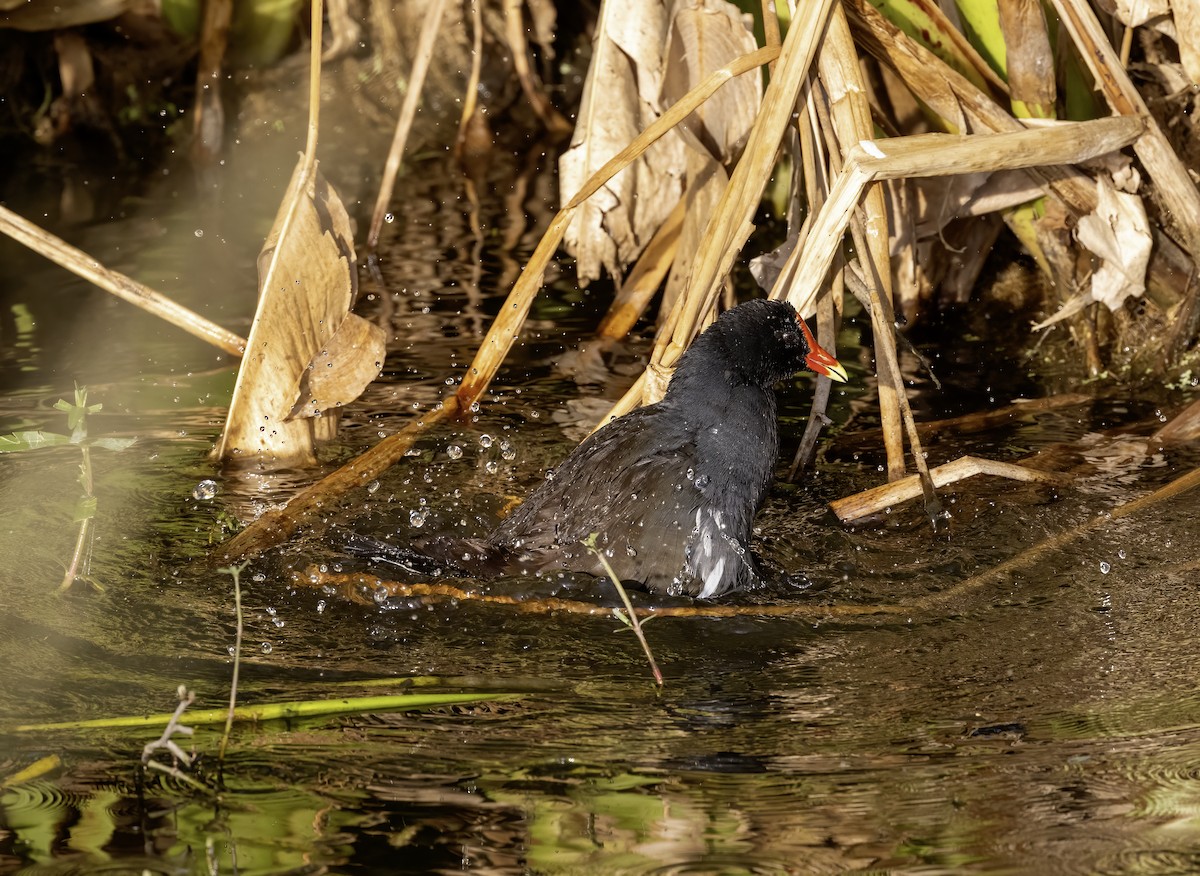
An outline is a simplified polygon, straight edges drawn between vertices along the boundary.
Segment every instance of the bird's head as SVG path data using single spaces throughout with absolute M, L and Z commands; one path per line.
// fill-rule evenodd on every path
M 806 369 L 840 382 L 847 380 L 846 371 L 835 357 L 819 346 L 810 330 L 791 305 L 784 301 L 756 299 L 744 303 L 723 313 L 694 343 L 695 355 L 688 357 L 700 363 L 715 365 L 717 359 L 721 360 L 721 367 L 732 372 L 742 382 L 770 386 Z

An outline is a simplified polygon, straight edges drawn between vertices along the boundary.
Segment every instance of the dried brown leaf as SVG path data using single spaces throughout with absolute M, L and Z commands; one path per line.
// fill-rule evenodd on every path
M 350 312 L 333 335 L 304 370 L 298 382 L 296 400 L 288 417 L 314 417 L 355 400 L 379 374 L 386 352 L 386 333 L 382 328 Z
M 327 435 L 329 419 L 291 418 L 299 387 L 308 366 L 329 344 L 351 308 L 355 291 L 350 221 L 340 200 L 315 166 L 308 173 L 302 157 L 260 258 L 261 286 L 258 306 L 222 436 L 216 452 L 220 459 L 249 458 L 281 465 L 311 464 L 317 428 Z M 381 360 L 376 351 L 365 351 L 371 363 Z

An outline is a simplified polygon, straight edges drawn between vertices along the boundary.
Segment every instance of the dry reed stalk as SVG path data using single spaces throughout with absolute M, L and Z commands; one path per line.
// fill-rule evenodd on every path
M 644 130 L 639 136 L 592 175 L 576 195 L 560 210 L 541 239 L 509 294 L 482 343 L 457 393 L 460 407 L 465 410 L 477 401 L 493 378 L 517 337 L 537 293 L 541 287 L 545 272 L 579 206 L 609 180 L 643 154 L 647 148 L 684 119 L 729 80 L 759 67 L 778 55 L 774 49 L 764 48 L 748 54 L 713 72 Z
M 107 268 L 84 252 L 74 247 L 5 207 L 0 206 L 0 231 L 42 256 L 108 292 L 236 357 L 242 356 L 246 343 L 245 339 L 225 329 L 152 289 L 120 273 Z
M 796 269 L 796 283 L 788 299 L 801 311 L 811 308 L 818 295 L 834 255 L 840 247 L 849 217 L 870 182 L 883 179 L 919 176 L 940 176 L 978 171 L 1014 169 L 1057 164 L 1072 164 L 1122 148 L 1135 140 L 1144 128 L 1140 118 L 1115 117 L 1010 133 L 961 136 L 941 134 L 926 134 L 860 143 L 851 148 L 843 174 L 835 181 L 829 197 L 817 216 Z
M 523 12 L 525 0 L 503 0 L 503 12 L 505 23 L 505 33 L 515 70 L 522 89 L 537 116 L 553 135 L 561 136 L 570 132 L 571 126 L 551 104 L 529 64 Z
M 377 247 L 382 225 L 386 216 L 409 133 L 422 92 L 447 0 L 431 0 L 420 32 L 417 49 L 409 76 L 408 87 L 394 133 L 366 242 L 367 251 L 374 252 Z
M 862 227 L 854 236 L 857 251 L 867 277 L 872 302 L 870 308 L 876 352 L 877 390 L 885 444 L 888 480 L 895 480 L 905 475 L 902 429 L 911 418 L 898 362 L 895 355 L 892 277 L 889 248 L 889 231 L 882 184 L 869 185 L 860 203 L 859 219 Z M 818 61 L 818 69 L 829 100 L 829 118 L 843 164 L 852 145 L 875 139 L 866 85 L 844 11 L 840 5 L 832 11 L 825 40 Z M 919 439 L 912 447 L 914 461 L 926 479 Z
M 480 4 L 483 0 L 471 0 L 472 24 L 472 58 L 471 67 L 464 93 L 462 110 L 454 147 L 455 157 L 460 161 L 469 123 L 473 116 L 478 102 L 478 88 L 480 80 L 482 59 L 482 42 L 483 28 Z
M 1072 480 L 1070 476 L 1028 468 L 1023 466 L 968 455 L 928 470 L 934 487 L 939 488 L 976 475 L 983 474 L 1014 480 L 1062 485 Z M 917 474 L 906 477 L 829 503 L 832 510 L 843 523 L 851 523 L 922 495 L 924 491 L 922 480 Z

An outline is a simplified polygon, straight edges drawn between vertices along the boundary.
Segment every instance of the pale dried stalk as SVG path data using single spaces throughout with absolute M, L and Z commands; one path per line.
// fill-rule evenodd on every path
M 800 312 L 807 312 L 814 304 L 834 255 L 839 249 L 851 212 L 870 183 L 882 179 L 918 176 L 940 176 L 984 170 L 1015 169 L 1042 165 L 1071 164 L 1125 147 L 1140 135 L 1143 123 L 1134 117 L 1115 117 L 1010 133 L 963 136 L 928 134 L 859 143 L 850 150 L 844 172 L 835 182 L 804 246 L 796 272 L 796 282 L 787 298 Z
M 480 4 L 483 0 L 471 0 L 473 42 L 472 43 L 472 63 L 466 87 L 464 91 L 463 106 L 455 142 L 455 151 L 456 157 L 460 156 L 469 123 L 474 114 L 478 101 L 478 88 L 480 80 L 482 57 L 482 38 L 483 28 Z
M 420 33 L 416 52 L 407 85 L 407 89 L 390 148 L 367 239 L 367 249 L 373 252 L 377 247 L 381 230 L 394 189 L 395 180 L 398 173 L 409 133 L 421 95 L 433 52 L 437 35 L 446 5 L 446 0 L 431 0 Z
M 1071 482 L 1070 476 L 1031 469 L 1023 466 L 968 455 L 928 470 L 933 483 L 938 488 L 976 475 L 983 474 L 1015 480 L 1060 485 Z M 831 502 L 830 507 L 842 522 L 849 523 L 884 510 L 922 495 L 923 489 L 919 475 L 910 476 Z
M 503 0 L 503 11 L 508 48 L 522 89 L 536 114 L 549 131 L 557 135 L 568 133 L 572 127 L 553 106 L 542 90 L 539 82 L 529 64 L 527 43 L 523 16 L 524 0 Z
M 906 473 L 901 430 L 902 423 L 912 419 L 907 403 L 902 377 L 896 357 L 893 330 L 894 322 L 888 224 L 882 184 L 868 186 L 861 205 L 862 232 L 855 234 L 856 248 L 869 281 L 867 285 L 873 300 L 870 308 L 876 352 L 877 385 L 881 420 L 883 425 L 888 479 L 895 480 Z M 854 143 L 875 139 L 870 108 L 866 94 L 867 88 L 843 9 L 840 5 L 833 10 L 818 62 L 820 75 L 830 102 L 830 117 L 843 160 Z M 918 439 L 912 446 L 914 460 L 923 476 L 928 479 Z M 910 430 L 910 441 L 916 437 L 914 430 Z
M 234 356 L 241 357 L 245 348 L 245 339 L 221 327 L 137 281 L 104 266 L 90 256 L 4 207 L 0 205 L 0 231 L 46 258 L 108 292 L 162 319 L 204 341 Z

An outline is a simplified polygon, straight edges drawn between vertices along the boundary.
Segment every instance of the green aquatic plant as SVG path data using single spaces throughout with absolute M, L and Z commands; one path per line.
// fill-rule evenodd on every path
M 25 452 L 55 447 L 74 445 L 80 449 L 81 457 L 79 481 L 83 491 L 75 506 L 73 521 L 79 523 L 79 531 L 71 560 L 66 569 L 59 591 L 65 591 L 78 579 L 86 580 L 98 589 L 102 589 L 89 575 L 93 528 L 97 507 L 91 458 L 91 448 L 119 451 L 126 449 L 137 439 L 112 437 L 88 438 L 87 417 L 101 410 L 102 404 L 87 404 L 88 388 L 76 386 L 73 402 L 60 398 L 52 407 L 66 413 L 70 435 L 39 430 L 14 432 L 0 436 L 0 452 Z
M 597 545 L 598 533 L 593 532 L 582 543 L 599 560 L 616 589 L 625 607 L 625 611 L 614 609 L 613 615 L 634 632 L 647 658 L 656 683 L 661 688 L 664 683 L 663 676 L 656 662 L 639 620 L 622 582 L 613 569 L 604 553 Z

